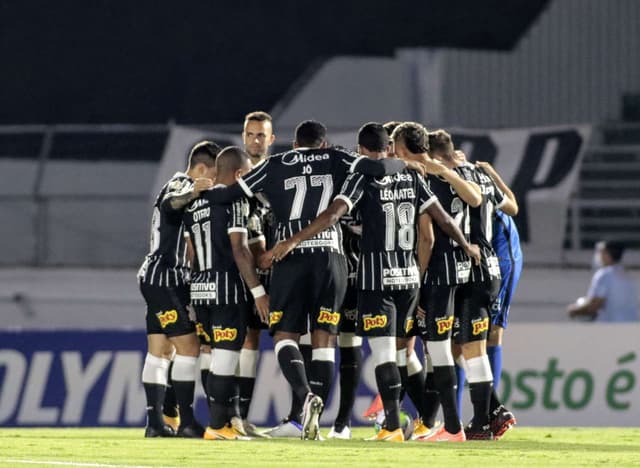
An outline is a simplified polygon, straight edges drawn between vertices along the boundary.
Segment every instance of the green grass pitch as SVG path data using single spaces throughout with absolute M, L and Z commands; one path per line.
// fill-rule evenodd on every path
M 438 444 L 414 442 L 395 444 L 366 442 L 361 440 L 373 434 L 373 428 L 359 428 L 354 430 L 354 439 L 349 441 L 258 440 L 241 442 L 174 439 L 143 439 L 143 429 L 0 429 L 0 467 L 84 466 L 89 467 L 170 467 L 261 466 L 287 467 L 308 466 L 366 466 L 371 468 L 380 466 L 472 467 L 558 466 L 640 466 L 640 428 L 538 428 L 516 427 L 507 433 L 502 440 L 493 442 L 468 442 L 461 444 Z

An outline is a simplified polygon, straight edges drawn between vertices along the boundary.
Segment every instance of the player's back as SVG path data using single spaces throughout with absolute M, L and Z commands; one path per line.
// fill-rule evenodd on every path
M 184 173 L 178 172 L 164 185 L 155 200 L 152 214 L 149 251 L 138 274 L 140 281 L 161 286 L 168 286 L 185 283 L 188 277 L 188 270 L 186 266 L 186 250 L 183 237 L 182 210 L 169 210 L 163 202 L 169 197 L 180 194 L 191 189 L 193 180 Z
M 434 237 L 431 259 L 426 279 L 432 284 L 451 285 L 462 284 L 468 281 L 471 269 L 471 261 L 460 245 L 453 240 L 437 224 L 433 223 Z M 451 185 L 445 180 L 437 176 L 430 176 L 427 180 L 429 188 L 438 198 L 443 208 L 453 219 L 468 240 L 470 239 L 470 228 L 469 205 L 462 200 Z
M 379 290 L 388 289 L 405 289 L 418 287 L 419 281 L 419 271 L 415 257 L 416 237 L 416 223 L 418 214 L 436 200 L 428 190 L 424 181 L 416 172 L 405 170 L 397 174 L 376 178 L 367 177 L 360 175 L 351 176 L 343 188 L 339 197 L 344 200 L 348 198 L 352 201 L 356 201 L 358 214 L 362 221 L 362 236 L 360 242 L 360 260 L 358 268 L 358 288 L 363 289 Z M 349 190 L 358 190 L 357 185 L 361 185 L 362 194 L 354 200 Z
M 336 187 L 340 187 L 349 170 L 348 154 L 340 150 L 300 148 L 271 156 L 262 166 L 262 170 L 255 170 L 244 182 L 252 191 L 258 185 L 271 204 L 276 222 L 276 239 L 287 238 L 301 230 L 325 210 L 331 201 Z M 327 251 L 342 252 L 340 226 L 333 226 L 313 238 L 303 242 L 292 253 L 310 253 Z
M 193 245 L 194 257 L 192 268 L 191 287 L 191 299 L 196 304 L 208 303 L 223 304 L 232 304 L 247 301 L 247 291 L 238 269 L 236 265 L 229 235 L 234 232 L 246 232 L 245 221 L 238 219 L 249 216 L 249 205 L 246 199 L 239 200 L 230 205 L 213 204 L 204 196 L 191 202 L 185 210 L 183 218 L 185 229 Z

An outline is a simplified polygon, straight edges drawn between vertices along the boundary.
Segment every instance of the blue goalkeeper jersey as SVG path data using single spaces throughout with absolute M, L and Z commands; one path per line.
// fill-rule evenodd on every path
M 499 259 L 501 266 L 501 270 L 503 270 L 502 264 L 508 263 L 521 261 L 522 257 L 519 234 L 515 223 L 511 217 L 499 210 L 495 210 L 492 245 Z

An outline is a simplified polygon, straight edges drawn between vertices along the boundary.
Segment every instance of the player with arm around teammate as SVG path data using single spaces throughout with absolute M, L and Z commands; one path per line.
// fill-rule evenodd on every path
M 214 205 L 208 198 L 211 193 L 234 182 L 252 167 L 247 153 L 236 147 L 227 147 L 221 151 L 216 162 L 217 170 L 216 187 L 203 193 L 185 209 L 184 222 L 195 252 L 194 271 L 191 284 L 191 295 L 194 306 L 200 310 L 199 315 L 208 315 L 208 326 L 213 352 L 207 383 L 207 391 L 211 419 L 203 438 L 211 440 L 236 440 L 245 437 L 243 429 L 232 423 L 231 419 L 235 413 L 235 406 L 239 398 L 236 377 L 236 372 L 251 310 L 249 295 L 253 296 L 256 307 L 263 320 L 267 320 L 269 298 L 259 281 L 254 258 L 248 246 L 248 228 L 249 204 L 246 199 L 240 199 L 229 205 Z
M 147 426 L 145 432 L 146 437 L 164 437 L 174 435 L 173 430 L 163 422 L 162 407 L 165 397 L 171 354 L 175 346 L 176 353 L 172 370 L 172 378 L 181 422 L 177 435 L 185 437 L 202 437 L 202 428 L 195 420 L 192 410 L 199 345 L 195 332 L 195 326 L 189 317 L 188 309 L 189 301 L 189 275 L 186 259 L 186 246 L 183 236 L 182 216 L 183 208 L 202 191 L 211 187 L 215 176 L 215 159 L 219 148 L 214 143 L 205 141 L 197 144 L 192 148 L 186 173 L 178 172 L 163 186 L 154 204 L 151 227 L 150 250 L 138 273 L 139 287 L 147 305 L 146 320 L 148 350 L 142 373 L 142 379 L 147 401 Z
M 406 170 L 393 176 L 374 178 L 361 175 L 350 175 L 332 204 L 314 221 L 294 235 L 276 245 L 272 251 L 275 261 L 280 262 L 291 252 L 309 239 L 333 225 L 353 207 L 357 206 L 363 222 L 361 246 L 357 280 L 358 290 L 358 335 L 368 337 L 376 367 L 376 379 L 386 413 L 386 427 L 373 438 L 380 441 L 399 442 L 405 440 L 399 424 L 400 377 L 396 362 L 396 336 L 404 336 L 405 324 L 418 298 L 419 274 L 415 256 L 416 234 L 416 218 L 427 211 L 439 223 L 473 253 L 474 249 L 465 241 L 464 237 L 453 221 L 443 211 L 436 198 L 429 191 L 424 181 L 417 173 Z M 380 124 L 370 123 L 362 127 L 359 133 L 360 152 L 369 153 L 370 157 L 385 158 L 388 144 L 388 136 Z

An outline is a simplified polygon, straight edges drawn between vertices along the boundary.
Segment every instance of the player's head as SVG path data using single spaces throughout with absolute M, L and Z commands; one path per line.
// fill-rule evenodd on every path
M 389 137 L 389 146 L 388 157 L 394 158 L 396 157 L 393 140 L 392 141 L 391 136 L 396 127 L 402 123 L 398 121 L 387 121 L 383 126 Z
M 223 184 L 228 185 L 232 184 L 250 170 L 252 166 L 250 157 L 242 148 L 235 146 L 230 146 L 223 149 L 219 154 L 216 161 L 217 175 L 216 181 Z
M 377 159 L 381 157 L 386 157 L 389 147 L 389 137 L 382 124 L 375 122 L 370 122 L 363 125 L 358 132 L 358 153 Z
M 216 175 L 216 159 L 220 151 L 220 146 L 213 141 L 206 140 L 196 143 L 190 150 L 188 161 L 187 174 L 193 178 L 204 177 L 215 179 Z
M 439 129 L 429 133 L 429 144 L 431 156 L 437 159 L 452 162 L 465 162 L 463 161 L 459 161 L 455 154 L 453 142 L 450 134 L 443 129 Z
M 626 247 L 620 242 L 608 240 L 597 242 L 596 247 L 596 254 L 599 266 L 607 266 L 619 263 L 622 259 Z
M 389 121 L 385 123 L 384 122 L 383 127 L 388 134 L 390 138 L 393 132 L 402 122 L 398 121 Z
M 312 120 L 307 120 L 302 122 L 296 126 L 293 146 L 296 148 L 323 148 L 327 146 L 326 137 L 326 127 L 320 122 Z
M 257 111 L 246 114 L 244 122 L 242 136 L 245 151 L 248 153 L 254 163 L 256 163 L 267 156 L 269 148 L 275 140 L 275 136 L 273 132 L 272 122 L 272 118 L 268 113 L 261 111 Z
M 429 149 L 429 141 L 427 129 L 421 124 L 414 122 L 405 122 L 398 125 L 393 131 L 391 137 L 394 144 L 394 151 L 397 156 L 403 159 L 416 159 L 416 156 L 428 153 Z

